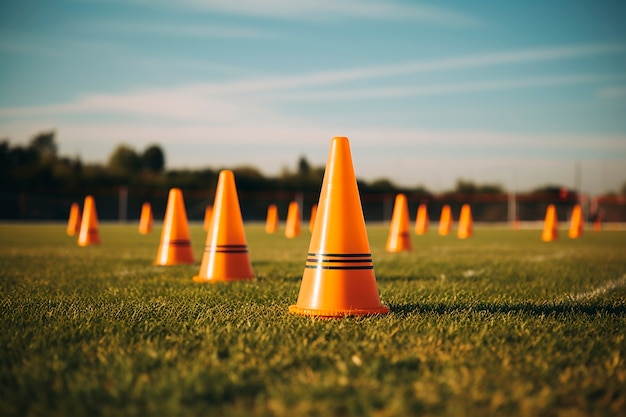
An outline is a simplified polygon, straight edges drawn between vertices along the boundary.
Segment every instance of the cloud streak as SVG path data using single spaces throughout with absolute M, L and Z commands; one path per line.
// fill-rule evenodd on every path
M 177 2 L 140 0 L 141 3 L 155 7 L 175 7 L 179 9 L 238 15 L 260 18 L 267 18 L 304 21 L 329 21 L 346 19 L 397 20 L 415 20 L 443 26 L 464 27 L 476 26 L 480 24 L 477 18 L 463 13 L 438 7 L 426 6 L 403 2 L 378 0 L 344 0 L 340 1 L 330 0 L 231 0 L 227 1 L 217 0 L 182 0 Z
M 274 78 L 242 80 L 224 83 L 198 83 L 169 88 L 157 88 L 132 91 L 114 94 L 90 94 L 71 102 L 40 106 L 0 108 L 0 118 L 20 118 L 68 115 L 81 115 L 135 117 L 151 117 L 161 121 L 239 126 L 298 125 L 305 121 L 285 116 L 273 107 L 273 103 L 280 101 L 298 102 L 315 101 L 372 99 L 393 99 L 412 96 L 465 94 L 526 88 L 555 87 L 566 85 L 622 81 L 623 75 L 601 74 L 570 74 L 566 75 L 479 81 L 464 83 L 444 83 L 436 85 L 423 85 L 342 90 L 310 91 L 305 88 L 339 84 L 361 80 L 382 79 L 411 73 L 449 71 L 482 66 L 486 67 L 526 62 L 573 59 L 582 56 L 623 53 L 626 49 L 625 45 L 580 45 L 576 46 L 531 49 L 516 51 L 491 53 L 437 60 L 312 73 Z M 604 94 L 615 94 L 615 90 L 607 90 Z
M 164 23 L 158 23 L 138 21 L 108 20 L 100 20 L 98 21 L 90 22 L 85 28 L 103 31 L 110 33 L 118 33 L 147 35 L 187 37 L 208 38 L 244 38 L 253 39 L 273 37 L 276 35 L 273 32 L 262 29 L 230 25 L 216 25 L 214 24 L 201 26 L 195 25 L 176 25 Z

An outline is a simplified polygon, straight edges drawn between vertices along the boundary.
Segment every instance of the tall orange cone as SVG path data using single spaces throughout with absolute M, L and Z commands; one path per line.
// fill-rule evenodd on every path
M 542 234 L 542 240 L 546 242 L 552 241 L 558 238 L 558 221 L 555 206 L 551 203 L 547 208 L 544 223 L 544 228 Z
M 427 233 L 429 220 L 427 210 L 427 205 L 423 203 L 419 205 L 417 213 L 416 220 L 415 233 L 418 235 L 423 235 Z
M 271 234 L 275 233 L 278 229 L 279 221 L 278 214 L 278 210 L 276 204 L 270 204 L 268 207 L 265 228 L 266 233 Z
M 169 192 L 167 206 L 163 226 L 160 243 L 155 264 L 162 265 L 190 264 L 194 262 L 193 252 L 191 244 L 187 218 L 182 191 L 177 188 L 172 188 Z
M 583 227 L 582 210 L 580 204 L 576 204 L 573 209 L 570 221 L 570 226 L 568 234 L 570 238 L 575 239 L 581 237 L 583 233 Z
M 203 229 L 207 232 L 210 228 L 210 223 L 211 223 L 213 207 L 209 205 L 205 207 L 205 212 L 203 224 Z
M 317 204 L 314 204 L 311 209 L 311 212 L 309 226 L 309 230 L 312 234 L 314 227 L 317 211 Z
M 150 233 L 153 228 L 153 214 L 151 206 L 149 202 L 144 202 L 142 206 L 139 225 L 139 233 L 144 235 Z
M 338 317 L 356 315 L 384 314 L 390 311 L 380 301 L 361 203 L 351 157 L 349 141 L 346 137 L 336 137 L 332 140 L 322 186 L 314 228 L 311 238 L 297 303 L 289 307 L 290 312 L 304 315 L 326 317 Z
M 287 238 L 293 238 L 301 234 L 301 227 L 300 212 L 299 205 L 297 201 L 292 201 L 289 205 L 286 223 L 286 227 L 285 234 Z
M 73 236 L 77 234 L 80 230 L 81 221 L 79 204 L 75 202 L 71 204 L 70 210 L 67 227 L 66 231 L 68 236 Z
M 440 218 L 438 231 L 439 235 L 444 236 L 448 235 L 452 229 L 452 224 L 453 222 L 452 217 L 451 210 L 450 206 L 446 204 L 442 208 Z
M 222 170 L 219 175 L 213 211 L 213 220 L 207 236 L 205 249 L 201 263 L 199 275 L 192 277 L 195 282 L 203 282 L 234 281 L 253 279 L 254 275 L 250 262 L 244 228 L 233 171 L 227 170 Z
M 407 200 L 405 194 L 399 194 L 396 196 L 389 233 L 386 245 L 386 252 L 393 252 L 410 251 L 412 248 L 409 229 L 410 225 Z
M 82 217 L 78 240 L 78 246 L 84 246 L 95 245 L 100 244 L 100 240 L 97 215 L 94 197 L 89 195 L 85 197 Z
M 461 209 L 459 220 L 457 236 L 461 239 L 465 239 L 471 237 L 473 233 L 473 217 L 472 219 L 471 209 L 469 204 L 464 204 Z

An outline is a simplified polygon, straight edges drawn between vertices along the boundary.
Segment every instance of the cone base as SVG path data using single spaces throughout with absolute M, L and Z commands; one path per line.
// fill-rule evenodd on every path
M 171 266 L 183 264 L 187 264 L 191 265 L 196 263 L 194 259 L 188 260 L 190 259 L 186 259 L 182 260 L 168 260 L 164 262 L 162 262 L 158 260 L 154 261 L 153 265 L 160 266 Z
M 296 305 L 291 305 L 288 312 L 307 316 L 324 317 L 330 318 L 334 317 L 361 316 L 366 315 L 386 314 L 389 312 L 389 308 L 385 306 L 375 308 L 365 309 L 336 310 L 322 310 L 306 308 L 301 308 Z
M 250 277 L 238 278 L 215 278 L 211 279 L 204 277 L 198 276 L 194 276 L 192 281 L 199 283 L 209 283 L 226 282 L 247 281 L 253 280 L 255 278 L 254 276 Z
M 94 246 L 100 245 L 101 242 L 99 241 L 95 242 L 79 242 L 78 245 L 79 246 L 81 247 Z

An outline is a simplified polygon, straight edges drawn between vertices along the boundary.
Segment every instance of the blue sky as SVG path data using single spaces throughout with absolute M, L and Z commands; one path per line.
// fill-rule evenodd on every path
M 452 188 L 458 178 L 504 185 L 522 191 L 548 183 L 575 187 L 575 165 L 582 166 L 582 189 L 591 195 L 619 189 L 626 180 L 626 1 L 547 1 L 499 2 L 494 1 L 324 0 L 56 0 L 0 0 L 0 137 L 23 144 L 38 131 L 56 129 L 61 154 L 78 155 L 85 161 L 105 161 L 117 143 L 128 143 L 139 151 L 154 142 L 165 148 L 168 167 L 228 167 L 252 164 L 268 175 L 278 174 L 285 166 L 293 169 L 299 156 L 304 155 L 314 164 L 324 165 L 332 136 L 349 136 L 357 176 L 368 180 L 385 177 L 403 185 L 423 185 L 436 192 Z

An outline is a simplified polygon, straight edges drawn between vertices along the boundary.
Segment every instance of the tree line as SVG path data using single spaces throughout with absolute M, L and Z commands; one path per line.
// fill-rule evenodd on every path
M 139 152 L 127 144 L 120 144 L 111 152 L 106 162 L 85 164 L 78 155 L 73 157 L 59 155 L 55 131 L 48 131 L 35 134 L 26 145 L 12 145 L 8 139 L 0 140 L 0 175 L 5 191 L 27 191 L 56 190 L 60 192 L 74 192 L 95 187 L 109 187 L 114 186 L 166 188 L 177 187 L 188 189 L 205 189 L 215 182 L 220 169 L 208 167 L 193 169 L 166 169 L 166 156 L 160 144 L 152 144 Z M 244 191 L 285 191 L 318 192 L 324 173 L 324 166 L 312 166 L 305 157 L 301 156 L 292 170 L 286 166 L 278 176 L 266 176 L 254 166 L 239 166 L 230 168 L 235 172 L 238 188 Z M 420 185 L 412 187 L 398 186 L 388 179 L 382 178 L 371 181 L 358 180 L 361 193 L 404 193 L 423 196 L 432 196 L 432 192 Z M 456 188 L 447 193 L 476 194 L 496 194 L 506 192 L 499 184 L 476 184 L 470 180 L 457 180 Z
M 117 215 L 115 206 L 119 189 L 127 189 L 129 197 L 129 204 L 140 205 L 142 201 L 162 201 L 170 188 L 179 187 L 196 202 L 190 213 L 200 217 L 205 203 L 209 205 L 216 186 L 220 167 L 204 167 L 193 169 L 167 169 L 165 153 L 159 144 L 152 144 L 140 151 L 127 144 L 118 144 L 104 162 L 84 163 L 79 156 L 59 155 L 55 131 L 45 131 L 34 135 L 26 145 L 12 145 L 8 139 L 0 140 L 0 218 L 61 218 L 66 215 L 67 202 L 78 200 L 88 194 L 110 199 L 106 210 L 110 219 Z M 285 167 L 277 176 L 268 176 L 252 165 L 229 167 L 235 174 L 240 198 L 248 199 L 247 208 L 254 219 L 262 217 L 267 201 L 278 200 L 285 204 L 299 194 L 308 206 L 317 200 L 325 167 L 311 165 L 305 156 L 300 156 L 293 168 Z M 433 202 L 433 211 L 446 200 L 455 204 L 463 202 L 496 202 L 500 208 L 494 218 L 505 218 L 507 192 L 500 184 L 477 184 L 470 180 L 459 179 L 453 189 L 437 194 L 420 185 L 409 187 L 396 185 L 386 177 L 370 181 L 357 179 L 366 214 L 373 213 L 375 218 L 381 218 L 397 192 L 407 194 L 410 206 L 422 202 Z M 540 217 L 545 201 L 554 201 L 568 208 L 578 200 L 577 192 L 558 185 L 546 185 L 525 193 L 518 193 L 519 205 L 525 200 L 533 207 L 530 218 Z M 620 191 L 626 196 L 626 182 Z

